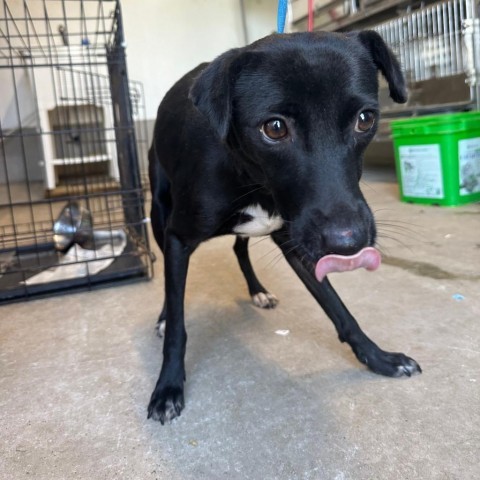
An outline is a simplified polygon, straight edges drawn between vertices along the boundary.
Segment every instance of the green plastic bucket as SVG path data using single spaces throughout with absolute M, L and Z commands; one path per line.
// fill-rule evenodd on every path
M 399 180 L 401 200 L 407 202 L 453 206 L 480 201 L 480 112 L 468 112 L 462 113 L 446 114 L 391 121 L 397 174 Z

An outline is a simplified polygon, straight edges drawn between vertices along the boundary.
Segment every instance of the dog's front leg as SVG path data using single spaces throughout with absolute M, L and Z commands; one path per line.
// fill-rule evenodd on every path
M 193 249 L 187 246 L 175 235 L 167 230 L 165 238 L 164 250 L 165 272 L 165 288 L 167 315 L 163 351 L 163 362 L 161 372 L 155 388 L 152 394 L 148 410 L 148 417 L 161 422 L 169 421 L 180 415 L 184 405 L 183 389 L 185 377 L 184 359 L 187 339 L 184 320 L 184 302 L 185 288 L 189 259 Z
M 394 353 L 383 351 L 363 332 L 358 324 L 341 300 L 326 277 L 321 283 L 315 278 L 313 267 L 309 269 L 303 264 L 301 260 L 291 249 L 288 235 L 284 232 L 280 231 L 271 235 L 275 243 L 279 246 L 290 265 L 327 314 L 334 324 L 341 341 L 349 344 L 359 361 L 365 364 L 371 370 L 376 373 L 392 377 L 409 376 L 416 373 L 421 373 L 421 369 L 416 361 L 401 353 Z

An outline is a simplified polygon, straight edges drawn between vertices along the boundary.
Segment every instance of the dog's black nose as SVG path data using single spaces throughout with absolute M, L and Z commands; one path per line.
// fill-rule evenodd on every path
M 322 235 L 323 239 L 323 248 L 326 253 L 338 254 L 341 255 L 352 255 L 358 252 L 363 247 L 366 245 L 366 235 L 362 234 L 361 229 L 330 227 L 325 229 Z

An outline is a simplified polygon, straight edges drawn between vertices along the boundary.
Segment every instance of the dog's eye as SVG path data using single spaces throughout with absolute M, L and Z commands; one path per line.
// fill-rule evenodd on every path
M 261 131 L 268 139 L 276 141 L 276 140 L 280 140 L 286 137 L 288 133 L 288 129 L 284 120 L 275 118 L 270 120 L 263 124 Z
M 374 112 L 366 110 L 361 112 L 358 116 L 357 121 L 355 127 L 355 131 L 362 133 L 369 131 L 373 126 L 375 122 L 375 116 Z

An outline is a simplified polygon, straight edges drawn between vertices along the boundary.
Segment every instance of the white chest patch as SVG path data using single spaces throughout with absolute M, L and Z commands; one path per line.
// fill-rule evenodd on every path
M 256 204 L 254 205 L 250 205 L 240 212 L 250 219 L 234 227 L 234 233 L 245 236 L 263 236 L 268 235 L 274 231 L 279 230 L 283 224 L 283 219 L 277 215 L 270 216 L 268 212 L 263 209 L 260 205 Z

